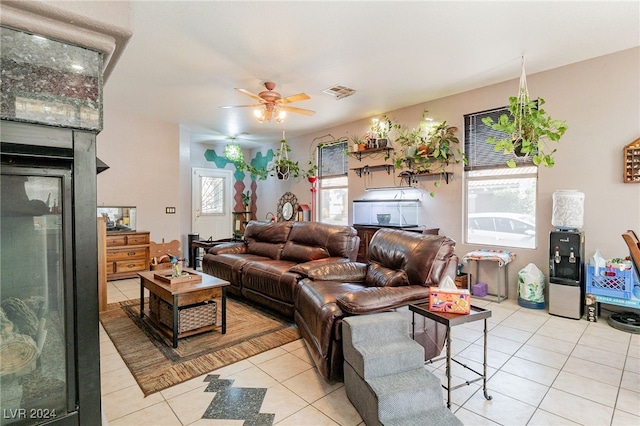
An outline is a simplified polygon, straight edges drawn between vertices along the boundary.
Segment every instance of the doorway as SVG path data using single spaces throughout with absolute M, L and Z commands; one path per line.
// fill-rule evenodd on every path
M 200 235 L 200 239 L 208 239 L 217 240 L 231 237 L 232 173 L 228 170 L 197 168 L 192 168 L 192 232 Z

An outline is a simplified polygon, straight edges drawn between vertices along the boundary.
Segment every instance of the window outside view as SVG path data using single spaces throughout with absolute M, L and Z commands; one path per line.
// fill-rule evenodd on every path
M 347 175 L 348 169 L 348 161 L 345 152 L 348 146 L 346 141 L 342 140 L 335 143 L 323 145 L 318 148 L 319 166 L 318 199 L 319 203 L 318 210 L 318 221 L 329 224 L 348 225 L 348 179 Z
M 497 121 L 502 114 L 509 113 L 505 107 L 481 112 L 465 115 L 465 154 L 469 162 L 465 167 L 466 215 L 464 234 L 466 243 L 481 245 L 532 249 L 536 247 L 536 223 L 537 167 L 533 165 L 530 157 L 520 157 L 516 159 L 517 167 L 510 168 L 505 163 L 515 157 L 494 150 L 494 145 L 485 142 L 488 137 L 504 137 L 504 132 L 496 131 L 482 122 L 483 117 L 490 117 Z
M 512 169 L 495 169 L 467 172 L 467 243 L 524 248 L 535 248 L 536 244 L 535 231 L 536 179 L 536 166 Z

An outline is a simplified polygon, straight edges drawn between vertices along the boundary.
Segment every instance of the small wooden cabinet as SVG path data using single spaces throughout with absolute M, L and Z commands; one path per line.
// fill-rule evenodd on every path
M 462 289 L 469 289 L 469 274 L 463 273 L 463 274 L 455 276 L 455 284 L 457 288 Z
M 119 232 L 107 233 L 106 244 L 107 248 L 106 259 L 107 280 L 112 280 L 128 278 L 136 278 L 138 272 L 149 270 L 150 256 L 150 243 L 149 232 L 143 231 L 137 232 Z
M 374 235 L 379 229 L 389 227 L 381 226 L 359 225 L 352 225 L 356 230 L 358 235 L 360 238 L 360 244 L 357 259 L 358 262 L 367 262 L 368 256 L 368 250 L 369 244 Z M 393 229 L 399 229 L 405 231 L 413 232 L 436 235 L 439 233 L 439 228 L 426 229 L 420 228 L 396 228 Z

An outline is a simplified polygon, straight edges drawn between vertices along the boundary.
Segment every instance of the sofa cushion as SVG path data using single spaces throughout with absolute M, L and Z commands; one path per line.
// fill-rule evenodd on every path
M 356 292 L 347 292 L 336 296 L 336 303 L 345 313 L 354 314 L 363 314 L 393 309 L 411 304 L 428 302 L 429 296 L 429 289 L 419 285 L 409 285 L 411 286 L 391 287 L 368 287 Z
M 291 231 L 282 251 L 282 258 L 299 263 L 330 257 L 341 257 L 348 258 L 352 255 L 354 238 L 358 236 L 354 228 L 347 226 L 343 226 L 331 225 L 318 222 L 294 222 Z
M 242 269 L 246 264 L 252 261 L 262 261 L 270 259 L 261 256 L 245 254 L 225 253 L 227 254 L 206 254 L 203 258 L 202 267 L 204 273 L 211 275 L 230 282 L 232 287 L 241 288 L 241 281 L 240 277 Z
M 309 277 L 317 281 L 332 281 L 359 282 L 363 282 L 366 275 L 367 265 L 363 263 L 353 262 L 343 258 L 328 258 L 324 259 L 298 264 L 290 269 L 291 272 L 295 272 L 305 277 Z
M 445 236 L 420 234 L 385 228 L 382 228 L 376 232 L 369 245 L 369 263 L 376 263 L 394 270 L 405 270 L 410 285 L 438 286 L 440 280 L 446 273 L 450 261 L 455 255 L 455 241 Z
M 288 303 L 293 303 L 293 290 L 300 276 L 294 273 L 288 272 L 294 262 L 279 260 L 262 260 L 264 261 L 251 262 L 245 265 L 242 271 L 242 284 L 243 290 L 249 290 L 266 296 L 269 298 L 274 299 Z
M 287 221 L 275 223 L 268 222 L 250 221 L 246 227 L 244 236 L 247 246 L 247 253 L 258 255 L 277 260 L 280 259 L 282 250 L 291 230 L 292 222 Z
M 396 287 L 409 285 L 409 284 L 406 272 L 402 270 L 394 270 L 375 263 L 371 263 L 368 268 L 365 279 L 366 286 L 385 287 Z

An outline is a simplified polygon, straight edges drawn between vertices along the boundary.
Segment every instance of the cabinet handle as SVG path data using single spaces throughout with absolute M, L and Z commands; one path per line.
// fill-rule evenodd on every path
M 130 252 L 129 251 L 128 256 L 135 256 L 136 254 L 136 252 Z

